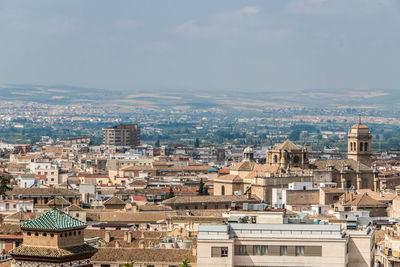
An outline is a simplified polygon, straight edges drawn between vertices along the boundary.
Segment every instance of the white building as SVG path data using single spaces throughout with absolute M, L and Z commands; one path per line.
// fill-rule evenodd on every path
M 23 200 L 17 199 L 19 200 L 0 200 L 0 211 L 3 212 L 20 212 L 18 211 L 27 212 L 32 212 L 33 210 L 33 201 L 31 200 Z
M 47 178 L 45 180 L 47 185 L 56 185 L 60 184 L 59 177 L 59 169 L 57 165 L 50 162 L 31 162 L 29 165 L 31 172 L 37 175 L 43 175 Z
M 335 266 L 348 267 L 346 266 L 368 267 L 372 266 L 375 249 L 373 239 L 374 231 L 370 228 L 358 231 L 342 230 L 339 224 L 326 225 L 312 224 L 229 224 L 225 225 L 200 225 L 198 230 L 197 259 L 197 266 L 223 266 L 227 267 L 242 266 L 248 267 L 253 266 Z

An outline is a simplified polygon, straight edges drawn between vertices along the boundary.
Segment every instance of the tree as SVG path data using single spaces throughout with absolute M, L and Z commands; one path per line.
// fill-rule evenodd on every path
M 170 187 L 169 191 L 170 192 L 166 194 L 165 199 L 173 198 L 175 196 L 173 191 L 172 187 Z
M 194 146 L 195 148 L 199 148 L 200 147 L 200 143 L 199 138 L 196 138 L 195 141 Z
M 185 255 L 183 261 L 182 259 L 182 264 L 179 265 L 179 267 L 190 267 L 189 263 L 190 265 L 190 263 L 189 259 L 187 255 Z
M 122 267 L 133 267 L 135 263 L 135 261 L 134 260 L 130 260 L 132 261 L 123 264 Z
M 157 139 L 154 146 L 156 147 L 160 147 L 160 141 L 158 137 Z
M 300 131 L 298 130 L 293 130 L 289 135 L 289 139 L 293 141 L 295 141 L 299 140 L 300 136 Z
M 209 195 L 208 190 L 205 186 L 205 185 L 202 178 L 201 177 L 200 182 L 199 189 L 197 191 L 199 196 L 200 195 Z
M 209 195 L 208 188 L 209 187 L 204 187 L 204 195 Z
M 0 195 L 4 197 L 5 196 L 7 191 L 12 190 L 12 188 L 8 185 L 10 184 L 10 180 L 11 180 L 9 176 L 7 176 L 1 175 L 0 178 L 1 179 L 0 184 Z

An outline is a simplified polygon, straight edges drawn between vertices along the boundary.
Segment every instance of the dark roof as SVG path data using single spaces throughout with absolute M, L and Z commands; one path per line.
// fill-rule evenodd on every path
M 86 224 L 76 219 L 57 209 L 51 209 L 34 219 L 30 221 L 22 223 L 21 226 L 22 229 L 33 229 L 54 230 L 60 230 L 86 227 Z
M 252 203 L 261 201 L 259 199 L 253 198 L 247 199 L 249 198 L 245 195 L 238 195 L 240 196 L 232 195 L 224 195 L 218 196 L 210 195 L 207 195 L 203 196 L 177 196 L 163 201 L 163 204 L 169 205 L 185 203 L 191 203 L 189 204 L 198 203 L 219 203 L 223 202 L 223 203 L 235 201 L 236 202 L 252 202 Z
M 23 245 L 14 249 L 9 253 L 13 256 L 31 256 L 40 257 L 40 256 L 48 258 L 60 258 L 88 254 L 93 254 L 97 252 L 97 249 L 87 244 L 83 244 L 83 245 L 64 248 L 57 248 L 41 247 L 27 246 Z
M 126 203 L 117 197 L 115 196 L 112 197 L 103 202 L 103 205 L 125 205 Z
M 70 206 L 71 204 L 71 203 L 61 196 L 57 196 L 53 199 L 52 199 L 48 202 L 48 206 L 54 206 L 52 205 L 61 206 Z
M 352 159 L 333 159 L 331 160 L 318 160 L 314 161 L 311 165 L 315 166 L 318 169 L 325 170 L 330 166 L 331 166 L 338 171 L 342 170 L 343 168 L 347 166 L 352 170 L 357 170 L 359 166 L 361 171 L 372 171 L 372 169 L 366 165 L 360 162 L 358 162 Z
M 80 194 L 76 191 L 67 189 L 59 188 L 13 188 L 13 190 L 7 192 L 7 195 L 28 195 L 47 196 L 80 196 Z
M 172 263 L 181 263 L 185 256 L 189 257 L 190 262 L 195 262 L 196 260 L 192 254 L 191 250 L 179 249 L 152 249 L 130 248 L 99 248 L 98 252 L 91 258 L 92 262 L 109 262 L 116 263 L 114 262 L 123 263 L 128 262 L 133 260 L 136 262 L 142 262 L 149 263 L 153 262 Z

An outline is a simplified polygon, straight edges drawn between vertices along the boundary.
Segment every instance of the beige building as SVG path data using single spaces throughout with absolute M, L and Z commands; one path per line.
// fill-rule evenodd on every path
M 107 146 L 126 146 L 135 147 L 140 145 L 140 127 L 136 124 L 123 124 L 107 128 L 103 128 L 103 144 Z
M 214 195 L 238 195 L 251 193 L 267 203 L 272 203 L 272 188 L 287 188 L 289 183 L 300 182 L 310 182 L 316 186 L 322 183 L 336 183 L 339 188 L 370 189 L 376 191 L 378 188 L 378 172 L 370 167 L 366 159 L 370 157 L 371 147 L 371 134 L 367 126 L 360 123 L 353 126 L 350 131 L 348 159 L 328 160 L 317 160 L 309 163 L 307 150 L 303 147 L 297 145 L 288 140 L 281 144 L 269 149 L 266 153 L 266 164 L 259 164 L 253 161 L 253 151 L 248 147 L 244 152 L 244 160 L 231 169 L 229 175 L 221 175 L 214 179 Z
M 329 225 L 303 224 L 230 224 L 228 225 L 200 225 L 199 229 L 197 249 L 197 266 L 239 267 L 262 266 L 319 266 L 340 267 L 354 266 L 361 267 L 372 266 L 374 253 L 373 230 L 369 228 L 365 230 L 356 231 L 342 230 L 340 224 Z
M 367 166 L 371 166 L 371 153 L 372 139 L 372 135 L 367 126 L 360 122 L 357 124 L 353 125 L 348 133 L 348 158 L 364 164 Z

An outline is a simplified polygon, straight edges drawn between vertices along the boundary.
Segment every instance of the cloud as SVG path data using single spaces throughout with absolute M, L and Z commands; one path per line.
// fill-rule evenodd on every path
M 254 20 L 256 19 L 256 15 L 260 12 L 260 8 L 253 6 L 247 6 L 241 9 L 229 12 L 220 13 L 213 16 L 206 20 L 189 20 L 177 26 L 174 31 L 180 33 L 195 35 L 199 37 L 207 37 L 213 35 L 221 36 L 222 35 L 237 35 L 241 33 L 245 33 L 249 31 L 248 28 L 251 28 L 251 24 L 254 24 Z
M 246 6 L 248 7 L 244 7 L 241 11 L 243 14 L 247 14 L 251 15 L 256 14 L 260 12 L 260 9 L 258 7 L 252 6 Z
M 117 20 L 116 20 L 114 24 L 116 27 L 123 28 L 131 28 L 136 27 L 137 24 L 135 20 L 125 18 L 121 18 Z

